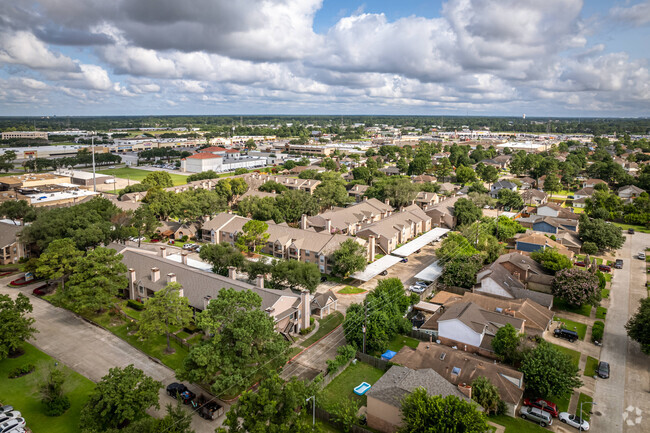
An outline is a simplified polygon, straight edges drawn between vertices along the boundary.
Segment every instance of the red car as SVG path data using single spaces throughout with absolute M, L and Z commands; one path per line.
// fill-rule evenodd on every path
M 547 412 L 553 417 L 558 417 L 559 413 L 556 404 L 552 402 L 542 399 L 538 398 L 532 399 L 525 398 L 523 403 L 525 406 L 529 406 L 537 408 Z
M 586 267 L 586 264 L 584 262 L 580 261 L 576 262 L 575 261 L 575 265 L 581 267 Z
M 598 266 L 598 270 L 604 272 L 611 272 L 611 267 L 608 265 L 604 265 L 602 264 Z

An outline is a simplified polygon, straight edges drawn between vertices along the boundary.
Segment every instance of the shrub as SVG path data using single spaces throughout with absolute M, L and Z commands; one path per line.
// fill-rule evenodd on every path
M 356 355 L 356 350 L 352 345 L 347 345 L 338 347 L 336 357 L 332 360 L 327 360 L 327 373 L 331 374 L 337 371 L 351 359 Z
M 134 300 L 128 300 L 127 302 L 127 306 L 135 310 L 136 310 L 140 311 L 144 309 L 144 305 L 141 303 Z
M 592 334 L 591 338 L 593 342 L 597 341 L 602 342 L 602 340 L 604 332 L 604 322 L 600 321 L 596 321 L 593 326 L 592 329 Z
M 310 327 L 301 329 L 300 331 L 300 335 L 305 335 L 310 333 L 313 329 L 313 328 L 311 325 Z
M 70 408 L 71 404 L 68 397 L 64 395 L 59 398 L 47 401 L 44 401 L 45 409 L 45 413 L 47 416 L 54 417 L 59 416 L 66 412 Z
M 596 244 L 593 242 L 585 242 L 582 247 L 583 252 L 590 255 L 595 254 L 598 252 L 598 248 Z
M 36 367 L 32 364 L 27 364 L 22 366 L 17 367 L 10 371 L 8 378 L 12 379 L 14 378 L 18 378 L 26 375 L 34 371 Z

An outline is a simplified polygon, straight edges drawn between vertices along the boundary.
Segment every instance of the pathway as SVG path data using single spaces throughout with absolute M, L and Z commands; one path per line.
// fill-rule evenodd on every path
M 283 379 L 288 380 L 292 377 L 311 380 L 319 374 L 327 372 L 327 359 L 333 359 L 336 355 L 336 351 L 338 347 L 346 344 L 346 343 L 342 324 L 325 337 L 318 341 L 287 364 L 283 369 L 281 376 Z

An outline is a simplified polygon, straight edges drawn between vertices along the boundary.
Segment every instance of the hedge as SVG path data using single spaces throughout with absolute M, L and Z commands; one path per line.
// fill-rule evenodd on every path
M 144 309 L 144 305 L 141 303 L 134 300 L 128 300 L 127 302 L 127 306 L 135 310 L 136 310 L 140 311 Z
M 597 341 L 602 342 L 603 335 L 604 331 L 604 322 L 600 321 L 596 321 L 593 326 L 592 329 L 592 334 L 591 338 L 593 342 Z

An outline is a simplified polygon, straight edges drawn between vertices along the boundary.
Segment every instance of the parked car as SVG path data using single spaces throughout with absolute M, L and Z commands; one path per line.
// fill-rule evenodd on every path
M 607 273 L 611 272 L 611 266 L 607 265 L 606 265 L 600 264 L 602 265 L 598 265 L 598 270 L 602 272 L 607 272 Z
M 589 423 L 585 420 L 582 419 L 576 415 L 570 414 L 567 412 L 560 412 L 559 417 L 560 421 L 564 423 L 580 430 L 581 431 L 589 431 Z
M 567 198 L 573 200 L 574 198 L 574 196 L 573 195 L 569 195 L 568 197 L 567 195 Z
M 14 411 L 14 410 L 13 406 L 9 405 L 5 405 L 5 406 L 0 407 L 0 415 L 6 413 L 6 412 L 10 412 Z
M 170 240 L 166 243 L 169 245 L 174 245 L 175 241 L 174 240 Z
M 553 417 L 558 418 L 559 412 L 555 403 L 539 398 L 529 399 L 525 398 L 523 402 L 524 405 L 538 408 L 544 411 L 549 413 Z
M 610 367 L 608 363 L 603 361 L 600 361 L 597 368 L 596 373 L 599 377 L 605 379 L 609 378 L 610 372 Z
M 380 272 L 381 277 L 382 276 L 386 276 L 388 275 L 388 271 L 386 270 L 384 270 Z
M 643 260 L 647 259 L 646 258 L 645 252 L 640 252 L 638 255 L 638 259 Z
M 402 263 L 406 263 L 408 262 L 408 258 L 405 257 L 401 259 L 400 262 Z
M 422 281 L 418 281 L 415 283 L 414 284 L 419 286 L 428 287 L 430 283 Z
M 1 424 L 12 419 L 18 418 L 22 417 L 21 412 L 15 410 L 10 412 L 6 412 L 1 415 L 0 416 L 0 424 Z
M 192 248 L 194 244 L 190 243 L 186 243 L 182 248 L 182 249 L 187 250 L 191 249 Z
M 18 418 L 13 418 L 0 424 L 0 433 L 7 433 L 11 432 L 14 433 L 18 429 L 24 427 L 26 423 L 24 419 L 20 417 Z
M 523 406 L 520 410 L 520 415 L 522 419 L 529 419 L 539 424 L 540 426 L 545 427 L 548 425 L 552 425 L 552 418 L 550 414 L 538 408 L 527 406 Z
M 586 264 L 585 263 L 581 261 L 578 261 L 574 263 L 576 267 L 577 266 L 582 267 L 586 267 Z
M 577 332 L 571 330 L 558 328 L 554 330 L 554 336 L 557 338 L 563 338 L 568 340 L 571 342 L 575 342 L 579 337 Z
M 632 228 L 629 228 L 628 230 L 628 234 L 634 234 L 635 232 L 636 231 Z
M 617 269 L 622 269 L 623 267 L 623 260 L 621 259 L 616 259 L 614 267 Z
M 415 285 L 413 285 L 409 287 L 409 291 L 420 294 L 424 292 L 426 288 L 421 286 Z

